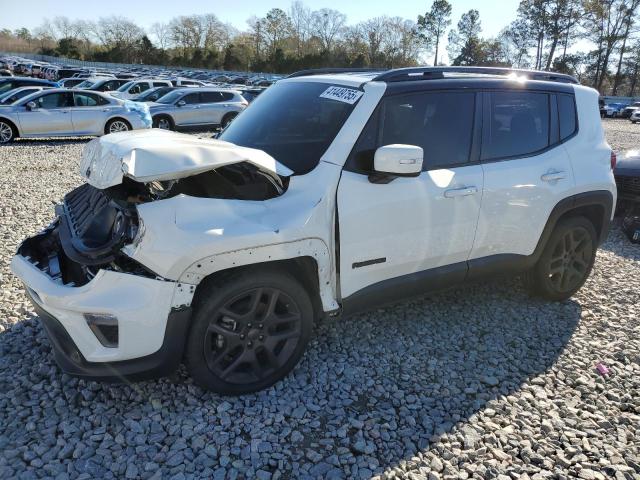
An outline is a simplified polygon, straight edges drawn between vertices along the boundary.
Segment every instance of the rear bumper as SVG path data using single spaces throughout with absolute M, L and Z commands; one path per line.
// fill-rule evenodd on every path
M 130 360 L 110 362 L 91 362 L 86 360 L 64 327 L 57 319 L 42 308 L 28 291 L 30 298 L 51 343 L 56 363 L 67 374 L 83 378 L 117 382 L 141 380 L 162 377 L 170 374 L 175 371 L 181 362 L 191 315 L 191 309 L 174 310 L 168 315 L 163 344 L 158 351 L 150 355 Z

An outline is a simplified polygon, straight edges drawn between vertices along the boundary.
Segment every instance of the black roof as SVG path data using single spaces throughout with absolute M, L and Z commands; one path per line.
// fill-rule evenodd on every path
M 364 69 L 344 68 L 331 68 L 304 70 L 291 74 L 287 78 L 327 74 L 342 74 L 365 75 L 371 77 L 371 81 L 398 82 L 417 80 L 433 80 L 446 78 L 448 74 L 458 75 L 470 78 L 479 78 L 489 76 L 494 76 L 504 77 L 514 75 L 531 80 L 548 81 L 562 83 L 578 84 L 577 79 L 570 75 L 555 72 L 495 67 L 413 67 L 387 70 L 368 68 Z

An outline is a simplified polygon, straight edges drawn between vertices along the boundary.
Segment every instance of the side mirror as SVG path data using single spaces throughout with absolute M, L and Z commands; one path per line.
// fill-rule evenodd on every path
M 419 176 L 422 170 L 424 153 L 421 147 L 410 145 L 394 144 L 380 147 L 376 151 L 374 157 L 374 168 L 377 173 L 388 174 L 392 176 L 410 177 Z
M 180 100 L 177 104 L 178 107 L 182 107 L 182 106 L 186 105 L 186 101 L 182 100 Z
M 35 110 L 37 109 L 37 105 L 36 102 L 32 101 L 31 101 L 26 104 L 26 108 L 28 111 Z

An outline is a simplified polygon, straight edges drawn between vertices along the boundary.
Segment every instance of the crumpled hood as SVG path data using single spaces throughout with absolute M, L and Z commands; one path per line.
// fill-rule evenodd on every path
M 121 183 L 124 176 L 139 182 L 174 180 L 187 177 L 228 165 L 243 162 L 251 163 L 281 184 L 280 176 L 290 176 L 294 172 L 279 163 L 264 151 L 243 147 L 227 142 L 211 139 L 203 139 L 190 135 L 157 129 L 113 133 L 90 141 L 83 150 L 80 165 L 80 174 L 94 187 L 104 189 Z
M 617 161 L 616 167 L 614 173 L 615 175 L 630 176 L 640 176 L 640 150 L 628 150 L 619 155 Z

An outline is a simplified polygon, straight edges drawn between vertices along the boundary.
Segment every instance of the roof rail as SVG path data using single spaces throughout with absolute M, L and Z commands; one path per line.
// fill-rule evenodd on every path
M 380 72 L 385 70 L 378 68 L 321 68 L 317 69 L 309 69 L 295 72 L 284 78 L 293 78 L 307 76 L 326 74 L 354 73 L 376 72 Z
M 525 77 L 532 80 L 538 80 L 578 84 L 578 80 L 571 75 L 546 71 L 541 71 L 500 67 L 482 67 L 453 66 L 449 67 L 413 67 L 390 70 L 382 73 L 373 79 L 373 81 L 398 82 L 401 81 L 437 79 L 444 78 L 444 73 L 457 73 L 483 75 L 501 75 L 505 76 L 513 74 Z

